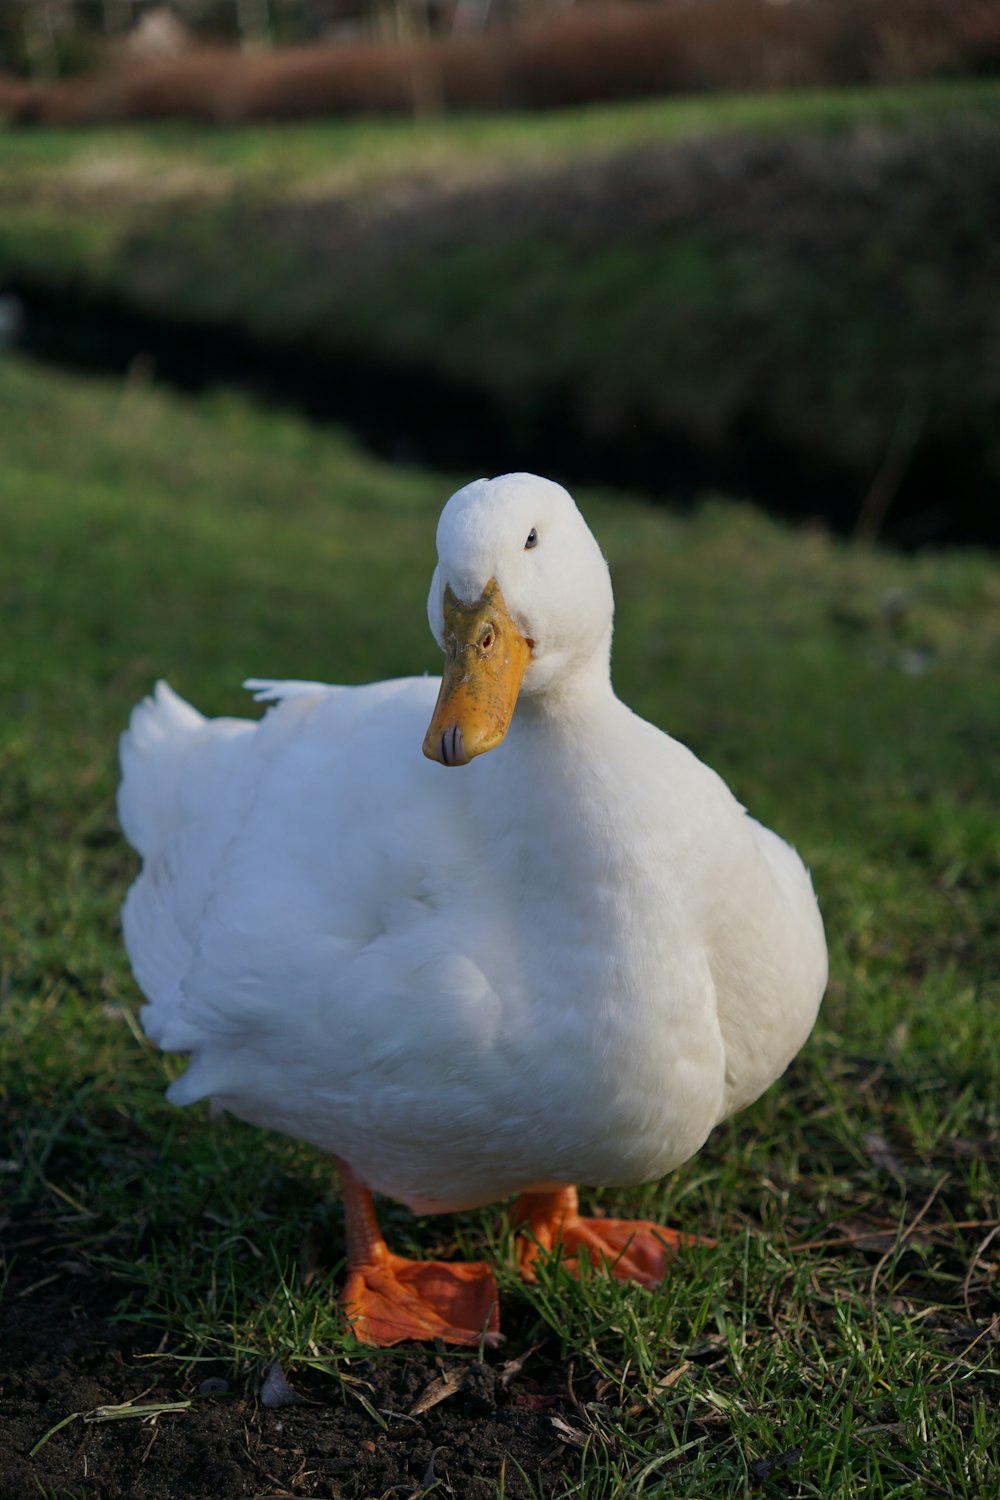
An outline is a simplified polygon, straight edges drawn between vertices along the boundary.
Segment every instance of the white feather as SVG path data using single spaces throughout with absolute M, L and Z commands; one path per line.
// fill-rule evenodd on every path
M 163 685 L 137 710 L 123 742 L 122 823 L 145 861 L 124 908 L 125 941 L 148 1002 L 142 1020 L 157 1043 L 192 1054 L 188 1070 L 170 1092 L 179 1104 L 208 1096 L 247 1120 L 295 1135 L 347 1160 L 361 1179 L 421 1210 L 461 1208 L 549 1182 L 632 1183 L 659 1176 L 697 1151 L 717 1121 L 756 1097 L 786 1066 L 809 1034 L 825 984 L 827 954 L 809 877 L 790 846 L 749 819 L 721 781 L 682 746 L 634 716 L 612 693 L 608 672 L 612 604 L 604 560 L 567 494 L 544 481 L 513 475 L 459 491 L 442 514 L 431 618 L 447 582 L 469 595 L 493 576 L 536 645 L 512 726 L 502 745 L 458 771 L 427 762 L 420 750 L 438 684 L 418 678 L 354 688 L 251 679 L 258 698 L 276 702 L 260 723 L 204 719 Z M 540 544 L 524 551 L 532 527 Z

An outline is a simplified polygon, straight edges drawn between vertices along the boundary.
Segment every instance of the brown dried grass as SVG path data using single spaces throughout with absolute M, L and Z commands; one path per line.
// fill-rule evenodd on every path
M 6 74 L 0 73 L 0 119 L 17 113 L 23 106 L 32 91 L 30 86 L 22 79 Z
M 177 118 L 224 124 L 362 113 L 423 113 L 444 110 L 542 108 L 708 89 L 759 89 L 909 80 L 987 72 L 1000 67 L 1000 10 L 994 0 L 845 0 L 839 5 L 810 0 L 768 6 L 759 0 L 662 0 L 658 3 L 586 7 L 485 36 L 451 37 L 398 45 L 357 44 L 299 49 L 249 56 L 221 49 L 205 49 L 162 64 L 119 64 L 103 73 L 52 86 L 0 88 L 0 110 L 21 123 L 77 124 Z

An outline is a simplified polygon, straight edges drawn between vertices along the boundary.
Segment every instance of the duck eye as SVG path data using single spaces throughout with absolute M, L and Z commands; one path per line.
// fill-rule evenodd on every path
M 525 545 L 525 551 L 533 548 L 537 545 L 538 539 L 537 530 L 533 527 L 529 533 Z

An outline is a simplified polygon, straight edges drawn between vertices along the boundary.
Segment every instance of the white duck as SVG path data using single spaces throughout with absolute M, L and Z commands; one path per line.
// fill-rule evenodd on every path
M 521 1266 L 527 1276 L 539 1244 L 609 1262 L 614 1273 L 655 1285 L 679 1236 L 650 1223 L 581 1218 L 573 1184 L 629 1185 L 658 1178 L 696 1153 L 716 1124 L 760 1095 L 784 1070 L 810 1033 L 827 980 L 823 927 L 807 871 L 790 845 L 748 817 L 718 776 L 615 698 L 609 674 L 613 603 L 607 564 L 571 498 L 560 486 L 528 474 L 474 482 L 451 497 L 440 518 L 428 618 L 447 659 L 441 684 L 421 677 L 346 689 L 311 683 L 248 683 L 276 704 L 260 722 L 204 718 L 163 684 L 135 710 L 122 746 L 121 820 L 144 865 L 124 904 L 124 939 L 147 1000 L 142 1023 L 160 1047 L 191 1053 L 190 1067 L 168 1092 L 178 1105 L 206 1097 L 245 1119 L 307 1141 L 340 1159 L 348 1233 L 347 1311 L 361 1337 L 381 1344 L 414 1337 L 466 1342 L 497 1332 L 495 1283 L 487 1266 L 407 1261 L 388 1252 L 375 1220 L 370 1192 L 386 1193 L 420 1212 L 457 1210 L 520 1194 Z

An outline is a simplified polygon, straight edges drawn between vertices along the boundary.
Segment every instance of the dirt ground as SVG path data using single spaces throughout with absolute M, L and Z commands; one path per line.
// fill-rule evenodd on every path
M 502 1350 L 483 1363 L 413 1350 L 384 1364 L 351 1364 L 348 1382 L 311 1372 L 290 1374 L 298 1402 L 267 1409 L 261 1391 L 230 1387 L 225 1368 L 198 1365 L 185 1374 L 175 1360 L 159 1355 L 160 1331 L 113 1319 L 125 1288 L 72 1258 L 56 1222 L 31 1218 L 5 1225 L 3 1237 L 16 1257 L 0 1328 L 0 1500 L 23 1500 L 40 1493 L 55 1500 L 233 1500 L 237 1497 L 417 1497 L 436 1484 L 468 1500 L 486 1500 L 500 1481 L 513 1499 L 529 1494 L 520 1471 L 546 1491 L 575 1468 L 579 1455 L 552 1418 L 574 1433 L 573 1400 L 593 1393 L 568 1389 L 565 1375 L 536 1355 L 519 1370 Z M 191 1402 L 180 1411 L 96 1420 L 98 1410 L 130 1403 Z

